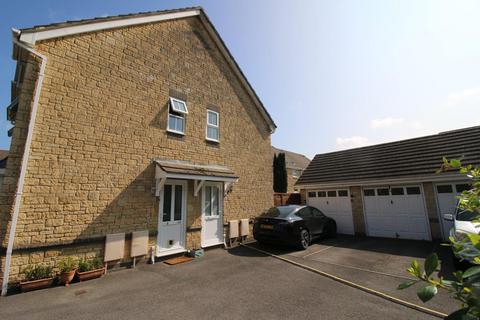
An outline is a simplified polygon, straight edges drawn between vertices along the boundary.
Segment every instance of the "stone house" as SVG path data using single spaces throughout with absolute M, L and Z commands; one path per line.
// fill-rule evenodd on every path
M 228 220 L 253 217 L 272 205 L 271 136 L 276 126 L 203 10 L 196 8 L 152 12 L 60 23 L 13 31 L 13 57 L 17 62 L 16 83 L 9 114 L 15 124 L 0 200 L 1 268 L 5 284 L 21 280 L 23 268 L 29 264 L 48 264 L 54 266 L 65 256 L 90 257 L 103 255 L 106 234 L 125 233 L 125 261 L 129 256 L 129 236 L 133 231 L 148 230 L 150 246 L 156 246 L 154 254 L 158 257 L 183 252 L 188 249 L 223 244 L 224 226 Z
M 294 186 L 304 170 L 309 166 L 310 160 L 305 155 L 289 151 L 276 148 L 272 146 L 272 159 L 273 155 L 277 155 L 280 153 L 285 153 L 285 161 L 287 172 L 287 193 L 297 192 L 299 190 Z

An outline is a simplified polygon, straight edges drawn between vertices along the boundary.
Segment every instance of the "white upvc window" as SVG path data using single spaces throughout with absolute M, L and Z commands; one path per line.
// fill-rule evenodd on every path
M 292 177 L 295 178 L 299 178 L 301 174 L 301 170 L 296 169 L 292 169 Z
M 217 142 L 219 142 L 219 113 L 212 110 L 207 110 L 207 117 L 206 136 L 206 140 Z
M 205 216 L 209 216 L 211 217 L 215 216 L 219 216 L 221 211 L 221 190 L 219 186 L 211 184 L 213 185 L 206 185 L 204 188 L 204 193 L 203 198 L 204 206 L 203 204 L 204 212 Z
M 175 133 L 185 135 L 185 115 L 188 114 L 188 109 L 185 101 L 170 97 L 167 131 Z

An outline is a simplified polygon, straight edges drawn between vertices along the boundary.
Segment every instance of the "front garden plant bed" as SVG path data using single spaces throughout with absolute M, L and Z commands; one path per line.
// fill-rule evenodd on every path
M 39 265 L 40 266 L 29 266 L 24 270 L 25 276 L 25 281 L 20 282 L 20 288 L 22 292 L 26 292 L 41 289 L 47 288 L 52 286 L 54 278 L 53 275 L 52 267 Z
M 80 261 L 79 264 L 77 271 L 77 276 L 80 281 L 85 281 L 101 277 L 104 274 L 105 270 L 104 266 L 102 264 L 101 260 L 97 258 L 94 259 L 89 261 L 90 260 L 84 260 L 86 259 Z

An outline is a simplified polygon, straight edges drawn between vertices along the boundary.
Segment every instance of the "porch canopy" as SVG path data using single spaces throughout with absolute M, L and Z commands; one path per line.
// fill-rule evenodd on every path
M 156 196 L 159 196 L 167 179 L 194 180 L 194 195 L 197 196 L 205 181 L 213 181 L 224 182 L 224 190 L 225 195 L 231 187 L 238 179 L 238 178 L 232 170 L 225 166 L 214 164 L 202 164 L 185 161 L 155 158 L 153 161 L 155 164 Z

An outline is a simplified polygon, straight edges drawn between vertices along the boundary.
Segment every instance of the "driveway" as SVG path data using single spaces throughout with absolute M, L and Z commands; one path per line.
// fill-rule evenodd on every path
M 217 249 L 207 251 L 206 256 L 184 264 L 170 266 L 160 263 L 153 265 L 139 265 L 135 268 L 112 272 L 100 279 L 74 284 L 69 288 L 61 287 L 15 295 L 0 299 L 0 319 L 137 319 L 324 319 L 438 319 L 352 288 L 290 264 L 243 247 L 228 251 Z M 364 251 L 340 246 L 328 248 L 334 242 L 314 245 L 306 251 L 282 253 L 296 259 L 303 259 L 326 269 L 328 264 L 320 262 L 322 254 L 313 252 L 324 249 L 323 260 L 335 263 L 351 255 L 348 251 L 367 254 L 369 258 L 384 253 Z M 343 271 L 334 267 L 343 276 L 357 271 Z M 386 283 L 397 284 L 399 278 Z M 375 258 L 375 264 L 383 260 Z M 374 276 L 364 278 L 370 281 Z M 301 257 L 313 253 L 306 258 Z
M 253 246 L 325 272 L 335 275 L 367 287 L 410 302 L 448 314 L 458 308 L 456 303 L 452 300 L 446 292 L 442 291 L 432 300 L 425 304 L 418 299 L 416 293 L 420 284 L 404 290 L 396 290 L 399 284 L 413 278 L 405 271 L 414 259 L 418 261 L 422 267 L 427 256 L 433 252 L 438 254 L 441 262 L 439 275 L 452 280 L 453 264 L 449 248 L 433 242 L 379 238 L 344 236 L 336 236 L 336 238 L 315 242 L 306 251 L 296 251 L 283 247 L 252 244 Z

